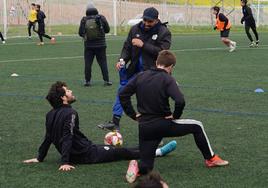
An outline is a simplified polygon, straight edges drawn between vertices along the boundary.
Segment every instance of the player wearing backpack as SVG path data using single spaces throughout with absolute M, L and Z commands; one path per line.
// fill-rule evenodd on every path
M 97 9 L 91 4 L 87 6 L 86 15 L 86 16 L 82 18 L 79 29 L 79 36 L 81 36 L 84 40 L 84 56 L 85 66 L 84 70 L 85 76 L 85 81 L 84 86 L 86 87 L 91 86 L 91 75 L 92 69 L 91 69 L 94 58 L 96 56 L 97 61 L 101 69 L 102 74 L 104 82 L 104 86 L 109 86 L 113 84 L 109 80 L 109 76 L 107 63 L 106 50 L 106 46 L 105 33 L 109 33 L 110 29 L 109 25 L 105 17 L 104 16 L 99 14 Z

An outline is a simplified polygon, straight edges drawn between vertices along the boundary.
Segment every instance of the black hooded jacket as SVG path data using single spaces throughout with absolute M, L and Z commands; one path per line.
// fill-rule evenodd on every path
M 245 21 L 245 24 L 251 26 L 249 25 L 253 25 L 255 24 L 255 20 L 253 16 L 251 8 L 248 6 L 246 5 L 242 7 L 242 10 L 243 16 L 241 20 L 241 23 Z
M 127 68 L 127 74 L 128 78 L 132 77 L 136 72 L 136 67 L 141 57 L 143 65 L 143 70 L 147 70 L 155 66 L 155 64 L 158 54 L 160 51 L 169 49 L 171 45 L 171 32 L 167 29 L 166 24 L 162 23 L 159 21 L 154 27 L 147 31 L 144 30 L 143 21 L 133 26 L 130 30 L 127 38 L 122 49 L 120 58 L 123 58 L 126 63 L 131 62 Z M 141 39 L 144 43 L 142 49 L 132 45 L 132 39 L 136 38 Z
M 79 36 L 84 38 L 85 34 L 85 27 L 86 21 L 94 16 L 99 16 L 100 18 L 100 22 L 102 23 L 104 32 L 105 33 L 109 33 L 110 29 L 109 25 L 106 19 L 103 15 L 98 14 L 98 10 L 95 8 L 88 8 L 86 11 L 86 16 L 81 19 L 79 30 Z M 103 37 L 97 39 L 84 41 L 84 43 L 85 47 L 89 48 L 93 48 L 106 47 L 106 45 L 105 34 L 103 34 Z

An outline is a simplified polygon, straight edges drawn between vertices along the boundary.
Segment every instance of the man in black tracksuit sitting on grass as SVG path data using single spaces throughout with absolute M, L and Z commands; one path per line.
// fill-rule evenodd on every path
M 57 82 L 52 85 L 46 98 L 53 108 L 46 114 L 46 132 L 45 137 L 39 149 L 37 158 L 26 160 L 23 163 L 34 163 L 43 162 L 46 156 L 51 144 L 54 144 L 57 150 L 61 155 L 61 164 L 58 170 L 65 171 L 69 171 L 75 168 L 72 164 L 87 164 L 108 162 L 120 160 L 125 160 L 136 159 L 140 157 L 140 153 L 138 148 L 132 148 L 116 147 L 108 145 L 96 145 L 85 136 L 79 129 L 79 120 L 78 113 L 72 108 L 71 103 L 75 102 L 75 97 L 64 82 Z M 170 148 L 170 144 L 168 144 L 160 148 L 155 151 L 155 155 L 160 156 L 164 156 L 176 148 L 174 147 Z

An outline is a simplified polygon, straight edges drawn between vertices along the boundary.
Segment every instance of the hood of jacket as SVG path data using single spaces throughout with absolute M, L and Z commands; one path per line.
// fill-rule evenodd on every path
M 98 14 L 98 10 L 94 7 L 89 7 L 91 8 L 87 8 L 86 12 L 86 16 L 90 16 L 97 15 Z

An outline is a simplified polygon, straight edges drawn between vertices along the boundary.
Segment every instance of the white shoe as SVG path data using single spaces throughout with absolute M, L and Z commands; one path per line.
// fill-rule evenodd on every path
M 233 52 L 236 48 L 236 42 L 231 42 L 230 48 L 229 52 Z
M 43 46 L 44 44 L 44 42 L 40 42 L 36 44 L 39 46 Z
M 255 47 L 255 43 L 256 42 L 252 41 L 249 46 L 249 47 L 253 48 L 251 47 Z
M 2 40 L 2 44 L 5 44 L 7 42 L 3 41 Z
M 232 42 L 233 47 L 236 48 L 237 43 L 236 42 Z
M 255 44 L 255 47 L 258 47 L 259 45 L 259 40 L 257 40 Z

